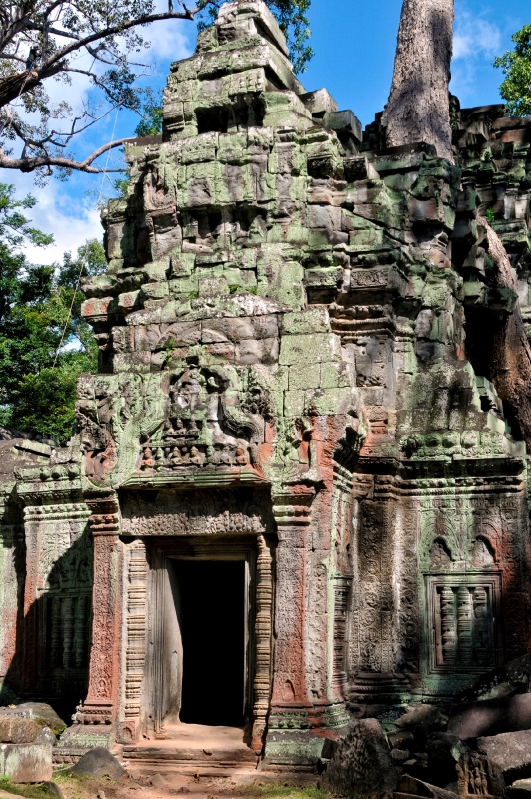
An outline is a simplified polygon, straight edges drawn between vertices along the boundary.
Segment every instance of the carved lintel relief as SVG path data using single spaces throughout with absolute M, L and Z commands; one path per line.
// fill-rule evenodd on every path
M 241 532 L 261 534 L 266 531 L 270 522 L 270 511 L 266 498 L 260 494 L 221 490 L 213 490 L 206 492 L 187 492 L 181 495 L 175 492 L 159 492 L 156 503 L 146 501 L 140 493 L 128 495 L 123 508 L 122 530 L 124 534 L 142 537 L 147 536 L 199 535 L 226 534 Z

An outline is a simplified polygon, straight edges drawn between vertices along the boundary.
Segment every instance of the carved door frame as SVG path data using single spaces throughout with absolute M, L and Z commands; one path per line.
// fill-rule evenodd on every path
M 148 573 L 148 634 L 147 643 L 142 726 L 147 737 L 164 738 L 163 698 L 164 672 L 163 655 L 165 630 L 163 608 L 167 600 L 167 573 L 169 561 L 176 560 L 245 561 L 245 617 L 246 621 L 245 644 L 245 704 L 246 730 L 253 735 L 253 748 L 260 748 L 267 717 L 271 687 L 272 649 L 272 597 L 273 593 L 271 555 L 264 538 L 255 534 L 237 533 L 233 535 L 211 536 L 181 536 L 144 538 L 147 547 Z

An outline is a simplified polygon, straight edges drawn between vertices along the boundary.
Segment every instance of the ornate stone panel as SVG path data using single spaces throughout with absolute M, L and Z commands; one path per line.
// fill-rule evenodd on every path
M 483 671 L 494 668 L 503 661 L 502 635 L 498 628 L 501 617 L 501 583 L 500 574 L 465 573 L 433 576 L 427 576 L 427 591 L 429 606 L 428 629 L 431 634 L 430 649 L 430 672 L 450 672 Z
M 208 535 L 239 532 L 263 533 L 270 527 L 271 517 L 266 494 L 250 489 L 236 489 L 235 491 L 219 490 L 209 490 L 202 492 L 158 492 L 128 494 L 122 512 L 122 530 L 124 534 L 138 536 L 169 535 Z

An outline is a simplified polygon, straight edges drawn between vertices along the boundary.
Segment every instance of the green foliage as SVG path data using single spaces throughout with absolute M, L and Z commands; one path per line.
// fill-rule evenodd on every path
M 500 95 L 507 103 L 509 114 L 513 116 L 523 116 L 531 114 L 531 24 L 526 24 L 511 37 L 516 46 L 513 51 L 506 51 L 504 55 L 495 59 L 494 66 L 502 69 L 505 78 L 500 87 Z
M 26 240 L 43 246 L 53 239 L 33 228 L 20 209 L 31 208 L 36 203 L 32 197 L 16 200 L 12 187 L 0 184 L 1 211 L 0 216 L 0 424 L 64 442 L 69 438 L 75 419 L 74 409 L 77 377 L 83 372 L 95 371 L 97 362 L 97 349 L 91 329 L 80 317 L 80 307 L 83 296 L 79 288 L 79 277 L 101 273 L 106 266 L 101 242 L 90 240 L 78 250 L 76 259 L 66 252 L 62 265 L 32 265 L 17 247 Z
M 12 783 L 9 777 L 3 775 L 0 779 L 0 789 L 5 792 L 21 797 L 26 797 L 26 799 L 47 799 L 58 796 L 54 790 L 50 788 L 50 783 L 30 784 Z M 54 779 L 55 782 L 55 774 Z
M 161 133 L 162 129 L 163 114 L 162 101 L 162 91 L 156 92 L 149 91 L 149 95 L 142 108 L 142 120 L 135 129 L 135 135 L 140 136 L 155 135 Z
M 291 61 L 297 74 L 304 72 L 314 53 L 312 49 L 307 43 L 311 36 L 309 21 L 306 15 L 311 5 L 311 0 L 264 0 L 275 17 L 287 39 Z M 207 7 L 200 18 L 198 26 L 201 31 L 215 20 L 218 11 L 224 0 L 214 0 Z
M 495 220 L 495 213 L 493 209 L 487 209 L 485 213 L 485 216 L 488 222 L 491 223 Z
M 20 210 L 32 208 L 38 202 L 31 194 L 20 200 L 14 198 L 15 188 L 12 184 L 6 184 L 0 183 L 0 241 L 7 246 L 17 246 L 26 242 L 39 246 L 45 246 L 53 242 L 53 236 L 45 234 L 35 228 L 31 227 L 27 219 Z
M 95 364 L 89 354 L 81 352 L 67 352 L 62 355 L 55 368 L 49 367 L 41 369 L 38 373 L 25 375 L 20 382 L 16 393 L 17 402 L 11 413 L 11 423 L 13 427 L 64 443 L 70 437 L 75 420 L 75 405 L 77 393 L 77 378 L 84 372 L 94 372 Z

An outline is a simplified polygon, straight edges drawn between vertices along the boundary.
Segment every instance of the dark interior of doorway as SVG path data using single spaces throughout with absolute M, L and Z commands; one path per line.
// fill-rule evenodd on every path
M 180 722 L 211 725 L 240 726 L 244 724 L 245 618 L 245 563 L 241 561 L 174 561 L 180 596 L 180 621 L 183 649 L 183 674 Z

